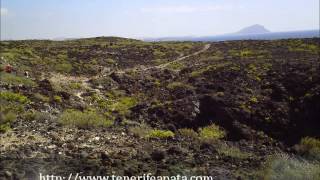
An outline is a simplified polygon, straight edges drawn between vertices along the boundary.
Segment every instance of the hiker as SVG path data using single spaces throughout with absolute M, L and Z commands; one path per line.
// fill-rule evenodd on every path
M 98 78 L 102 77 L 103 73 L 103 68 L 104 70 L 103 66 L 99 66 L 98 69 L 98 76 L 97 74 Z
M 29 78 L 29 72 L 27 71 L 24 72 L 25 77 Z
M 13 67 L 9 64 L 7 64 L 4 69 L 6 73 L 12 73 L 13 69 Z
M 103 74 L 104 68 L 105 67 L 101 66 L 99 68 L 99 73 L 102 74 Z

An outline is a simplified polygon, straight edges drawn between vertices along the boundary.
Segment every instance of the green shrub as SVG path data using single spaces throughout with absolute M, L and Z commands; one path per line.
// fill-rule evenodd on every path
M 151 132 L 151 128 L 148 126 L 144 124 L 140 126 L 137 126 L 131 127 L 130 126 L 129 131 L 133 136 L 143 138 L 147 137 L 147 135 Z
M 258 53 L 248 49 L 242 49 L 244 50 L 230 50 L 229 52 L 231 56 L 241 57 L 241 58 L 253 56 L 257 54 Z
M 199 133 L 201 141 L 202 140 L 217 140 L 225 137 L 226 133 L 225 131 L 218 126 L 214 124 L 211 125 L 203 128 L 201 128 L 199 129 Z
M 57 95 L 55 95 L 54 97 L 53 95 L 53 100 L 58 103 L 61 103 L 62 101 L 62 97 Z
M 47 104 L 50 100 L 50 98 L 46 96 L 39 93 L 36 93 L 33 95 L 35 99 L 43 102 L 47 102 Z
M 299 43 L 301 44 L 296 44 L 292 46 L 289 46 L 288 49 L 289 51 L 294 52 L 303 52 L 318 53 L 319 51 L 319 46 L 312 44 L 307 44 Z
M 194 78 L 201 76 L 206 70 L 207 69 L 201 69 L 199 70 L 193 71 L 190 76 Z
M 1 73 L 0 74 L 0 81 L 7 84 L 15 85 L 15 86 L 19 85 L 23 85 L 27 87 L 35 87 L 38 85 L 35 82 L 30 79 L 24 77 L 16 76 L 16 75 L 3 72 Z
M 29 111 L 25 112 L 24 115 L 23 113 L 21 118 L 25 120 L 30 121 L 34 120 L 36 115 L 34 112 L 35 111 Z
M 72 90 L 73 89 L 77 90 L 82 89 L 82 84 L 80 83 L 72 82 L 74 83 L 70 83 L 69 86 Z
M 197 139 L 199 136 L 197 132 L 192 129 L 184 128 L 183 129 L 179 129 L 178 132 L 180 136 L 190 139 Z
M 246 152 L 241 151 L 239 148 L 231 146 L 229 146 L 222 144 L 224 145 L 219 146 L 219 148 L 217 150 L 219 154 L 230 157 L 238 159 L 246 159 L 246 158 L 250 157 L 251 154 Z
M 4 100 L 3 101 L 0 97 L 0 112 L 2 112 L 6 113 L 12 111 L 10 112 L 15 112 L 16 114 L 20 114 L 24 112 L 24 108 L 25 104 L 22 104 L 18 102 L 11 102 Z
M 218 69 L 222 69 L 226 68 L 230 65 L 233 65 L 229 62 L 226 62 L 222 63 L 211 65 L 198 69 L 194 71 L 189 75 L 194 78 L 195 78 L 199 77 L 203 75 L 209 74 L 218 70 Z
M 255 54 L 250 50 L 243 50 L 239 52 L 239 54 L 242 58 L 243 57 L 249 56 Z
M 316 148 L 320 149 L 320 139 L 318 139 L 310 137 L 306 137 L 301 140 L 301 145 L 302 145 L 309 150 L 315 148 Z
M 185 67 L 184 66 L 182 63 L 177 62 L 173 62 L 173 63 L 168 64 L 167 68 L 174 70 L 180 70 Z
M 157 49 L 154 49 L 153 55 L 157 58 L 161 58 L 165 56 L 167 54 Z
M 315 163 L 310 162 L 303 159 L 298 159 L 293 157 L 289 157 L 289 156 L 285 154 L 281 154 L 271 158 L 267 161 L 267 165 L 261 173 L 262 178 L 266 180 L 313 180 L 320 179 L 320 165 Z
M 303 153 L 309 158 L 320 161 L 320 139 L 318 139 L 310 137 L 306 137 L 301 140 L 300 144 L 302 152 Z
M 91 84 L 95 86 L 104 86 L 102 87 L 106 86 L 110 86 L 111 84 L 111 86 L 115 83 L 113 79 L 108 76 L 104 77 L 101 77 L 95 78 L 91 80 Z M 83 88 L 82 86 L 81 88 Z
M 161 83 L 159 79 L 155 79 L 154 83 L 153 83 L 155 87 L 160 87 L 161 85 Z
M 181 89 L 179 88 L 184 89 L 193 89 L 193 87 L 187 84 L 180 82 L 173 82 L 169 84 L 168 83 L 167 88 L 170 90 Z
M 99 108 L 104 109 L 108 109 L 109 105 L 110 107 L 111 102 L 108 100 L 100 97 L 96 95 L 94 95 L 90 97 L 92 98 L 94 102 L 96 102 Z
M 73 126 L 77 127 L 82 128 L 101 127 L 108 127 L 112 125 L 114 121 L 108 120 L 103 116 L 97 113 L 96 111 L 92 110 L 87 110 L 83 112 L 79 111 L 80 110 L 68 109 L 63 112 L 59 119 L 59 122 L 64 125 L 69 126 Z
M 72 66 L 71 64 L 67 63 L 59 63 L 61 64 L 56 64 L 55 66 L 55 70 L 62 73 L 67 73 L 71 72 L 73 67 Z
M 41 121 L 46 119 L 50 116 L 49 113 L 46 113 L 33 110 L 30 110 L 21 115 L 21 117 L 23 120 L 30 121 L 36 120 L 37 121 Z
M 251 97 L 250 100 L 251 103 L 258 103 L 259 102 L 257 98 L 255 97 Z
M 10 130 L 11 126 L 11 123 L 15 121 L 17 117 L 18 116 L 14 113 L 10 111 L 6 113 L 2 112 L 0 112 L 0 133 L 6 132 L 6 131 Z
M 18 93 L 14 93 L 9 91 L 2 91 L 4 92 L 0 92 L 0 101 L 1 99 L 6 100 L 10 102 L 16 102 L 24 104 L 29 102 L 29 99 L 25 96 Z
M 105 60 L 106 63 L 111 65 L 116 64 L 116 61 L 113 59 L 109 58 Z
M 117 112 L 121 115 L 127 115 L 131 112 L 130 111 L 129 109 L 135 106 L 138 102 L 135 98 L 129 97 L 123 97 L 117 100 L 116 101 L 116 102 L 108 106 L 108 107 L 111 111 L 115 111 Z
M 105 95 L 109 98 L 114 99 L 119 98 L 123 96 L 125 96 L 126 92 L 125 94 L 125 91 L 121 90 L 111 90 L 105 93 Z
M 149 132 L 146 137 L 148 138 L 161 139 L 166 139 L 173 138 L 175 135 L 172 131 L 168 130 L 153 130 Z

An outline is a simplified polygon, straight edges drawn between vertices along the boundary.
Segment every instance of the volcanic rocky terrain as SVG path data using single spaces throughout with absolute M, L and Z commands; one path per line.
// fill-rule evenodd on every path
M 80 173 L 84 175 L 122 175 L 129 176 L 150 173 L 154 175 L 209 175 L 217 179 L 281 179 L 281 175 L 276 174 L 280 168 L 282 174 L 293 171 L 297 178 L 315 179 L 320 178 L 320 88 L 319 38 L 264 41 L 232 41 L 207 43 L 197 42 L 146 42 L 130 39 L 111 37 L 61 41 L 34 40 L 22 41 L 1 41 L 0 114 L 0 179 L 37 179 L 40 173 L 44 174 L 69 175 L 69 173 Z M 12 66 L 12 72 L 8 71 L 8 65 Z M 303 167 L 309 168 L 307 173 L 303 171 Z

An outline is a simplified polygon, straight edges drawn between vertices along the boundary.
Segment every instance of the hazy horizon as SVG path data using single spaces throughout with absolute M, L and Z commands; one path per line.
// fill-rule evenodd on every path
M 201 36 L 218 35 L 236 32 L 245 27 L 257 24 L 261 24 L 271 31 L 276 32 L 307 30 L 315 30 L 319 29 L 319 0 L 313 0 L 302 1 L 298 0 L 284 0 L 280 2 L 275 0 L 264 2 L 249 0 L 231 0 L 227 1 L 219 0 L 214 1 L 206 0 L 193 1 L 189 0 L 181 2 L 177 0 L 159 0 L 150 2 L 146 0 L 136 0 L 132 1 L 126 0 L 70 0 L 66 1 L 60 0 L 49 0 L 45 1 L 37 0 L 20 1 L 16 0 L 1 0 L 1 40 L 10 39 L 44 39 L 67 38 L 78 38 L 102 36 L 115 36 L 131 38 L 160 37 L 183 36 Z

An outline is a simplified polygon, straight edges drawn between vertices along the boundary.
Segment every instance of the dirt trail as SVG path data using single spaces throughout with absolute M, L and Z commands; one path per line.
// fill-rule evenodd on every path
M 131 70 L 134 69 L 140 72 L 144 71 L 148 71 L 148 70 L 156 68 L 157 69 L 162 69 L 173 63 L 176 63 L 184 60 L 190 57 L 198 55 L 208 50 L 211 46 L 211 44 L 206 44 L 202 49 L 196 52 L 185 56 L 181 56 L 174 60 L 167 63 L 161 64 L 157 66 L 153 66 L 144 68 L 140 68 L 134 67 L 135 68 L 130 68 L 123 70 L 116 71 L 117 74 L 125 74 L 126 72 Z M 109 75 L 113 73 L 112 71 Z
M 86 91 L 94 91 L 98 94 L 102 94 L 99 89 L 93 88 L 90 86 L 89 81 L 91 79 L 96 77 L 89 77 L 91 78 L 84 76 L 68 76 L 61 74 L 52 73 L 50 76 L 50 81 L 55 84 L 64 85 L 66 85 L 72 82 L 76 82 L 81 84 L 82 88 L 78 90 L 77 89 L 75 93 L 74 91 L 74 95 L 82 100 L 83 100 L 82 94 Z
M 90 85 L 89 80 L 92 79 L 99 77 L 99 75 L 95 76 L 88 78 L 90 77 L 82 76 L 67 76 L 62 74 L 52 73 L 51 73 L 49 78 L 52 83 L 62 85 L 66 85 L 72 82 L 76 82 L 81 84 L 82 88 L 74 92 L 74 96 L 78 97 L 79 99 L 83 100 L 82 94 L 86 91 L 94 91 L 98 94 L 102 95 L 102 94 L 99 89 L 93 88 Z M 131 68 L 129 69 L 116 71 L 117 74 L 123 74 L 130 70 L 135 69 L 138 71 L 147 71 L 151 69 L 157 68 L 158 69 L 162 69 L 173 63 L 179 62 L 184 60 L 190 57 L 195 56 L 206 51 L 210 48 L 211 44 L 206 44 L 202 49 L 194 53 L 185 56 L 181 56 L 178 58 L 170 62 L 166 63 L 160 65 L 137 69 L 138 68 Z M 114 73 L 112 72 L 107 75 Z M 103 74 L 99 74 L 102 76 L 103 76 Z
M 180 57 L 173 61 L 163 64 L 156 66 L 154 67 L 161 69 L 162 69 L 173 63 L 176 63 L 184 60 L 190 57 L 198 55 L 201 53 L 202 53 L 208 50 L 211 46 L 211 44 L 206 44 L 201 50 L 189 55 L 184 56 Z M 151 69 L 149 68 L 148 68 L 146 69 Z

